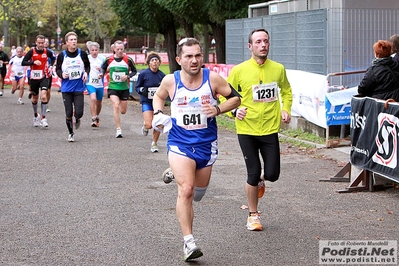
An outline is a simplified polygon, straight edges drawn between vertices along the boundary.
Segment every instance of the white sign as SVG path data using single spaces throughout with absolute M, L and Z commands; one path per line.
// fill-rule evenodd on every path
M 370 265 L 374 264 L 383 265 L 397 265 L 397 240 L 319 240 L 319 264 L 365 264 Z
M 278 6 L 276 5 L 270 5 L 269 7 L 270 13 L 277 13 L 278 11 Z

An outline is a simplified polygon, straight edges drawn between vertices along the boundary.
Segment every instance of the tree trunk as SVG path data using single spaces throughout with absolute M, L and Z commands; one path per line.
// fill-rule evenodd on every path
M 225 55 L 225 26 L 214 23 L 212 23 L 211 26 L 213 30 L 214 38 L 216 42 L 216 63 L 221 64 L 225 64 L 226 60 Z
M 174 23 L 170 23 L 169 27 L 165 27 L 165 31 L 161 33 L 163 34 L 165 38 L 165 42 L 167 49 L 168 58 L 169 64 L 169 68 L 171 74 L 175 71 L 180 69 L 180 65 L 178 65 L 175 58 L 176 58 L 176 48 L 177 44 L 176 39 L 176 32 L 175 28 Z
M 9 18 L 9 11 L 8 13 L 9 7 L 6 5 L 3 6 L 4 16 L 3 22 L 4 40 L 4 46 L 6 47 L 10 47 L 10 35 Z
M 194 34 L 194 24 L 190 22 L 188 22 L 184 19 L 180 18 L 177 18 L 178 22 L 180 25 L 184 30 L 185 36 L 182 37 L 195 37 Z
M 203 31 L 202 30 L 204 38 L 203 49 L 204 59 L 204 63 L 208 63 L 209 61 L 209 42 L 210 44 L 209 37 L 209 28 L 208 30 L 209 25 L 208 24 L 204 24 L 202 25 Z
M 104 47 L 103 48 L 104 53 L 107 53 L 111 52 L 110 49 L 110 38 L 108 37 L 104 37 L 103 42 Z

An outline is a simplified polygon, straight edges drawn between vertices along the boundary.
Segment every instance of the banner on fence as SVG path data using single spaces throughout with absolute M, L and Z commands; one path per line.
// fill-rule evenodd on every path
M 366 97 L 365 98 L 353 97 L 351 103 L 351 120 L 350 125 L 351 147 L 350 158 L 351 164 L 360 168 L 380 174 L 394 181 L 399 182 L 398 150 L 399 116 L 399 103 L 392 103 L 386 104 L 385 101 Z
M 351 98 L 359 92 L 357 92 L 358 88 L 354 86 L 353 88 L 345 89 L 343 88 L 337 91 L 326 93 L 325 105 L 326 113 L 326 122 L 327 126 L 338 125 L 349 125 L 350 123 L 351 102 Z

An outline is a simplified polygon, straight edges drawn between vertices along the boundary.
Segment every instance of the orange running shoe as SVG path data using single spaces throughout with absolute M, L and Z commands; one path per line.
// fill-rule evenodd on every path
M 246 225 L 248 230 L 255 231 L 262 231 L 263 229 L 263 228 L 260 222 L 260 214 L 259 212 L 255 212 L 248 217 L 247 221 L 247 225 Z

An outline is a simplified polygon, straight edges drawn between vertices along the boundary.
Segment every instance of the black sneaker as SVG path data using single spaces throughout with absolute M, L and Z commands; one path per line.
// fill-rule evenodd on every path
M 28 99 L 31 99 L 32 98 L 32 94 L 34 93 L 30 92 L 28 95 Z

